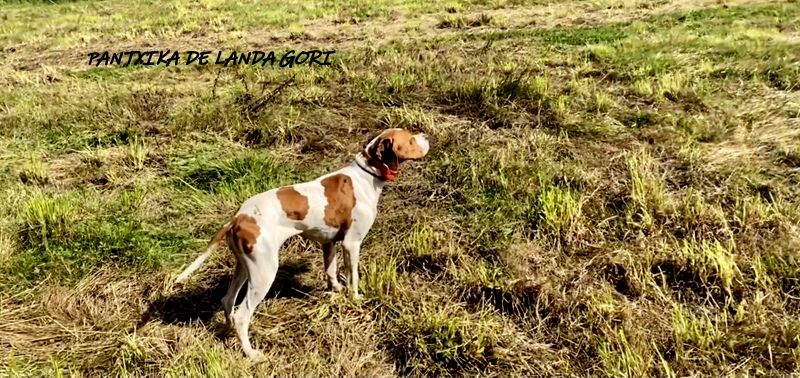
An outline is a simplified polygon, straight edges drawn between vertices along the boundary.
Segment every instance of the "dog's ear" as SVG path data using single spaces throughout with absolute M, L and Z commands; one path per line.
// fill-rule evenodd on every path
M 391 170 L 397 170 L 399 167 L 399 160 L 393 148 L 393 140 L 390 138 L 382 138 L 371 146 L 371 147 L 367 152 L 368 158 L 370 161 L 383 164 Z
M 377 134 L 368 140 L 364 145 L 362 149 L 362 155 L 369 160 L 380 160 L 380 156 L 376 156 L 377 150 L 379 146 L 381 141 L 379 138 L 382 134 Z
M 392 138 L 386 138 L 381 141 L 380 145 L 381 155 L 381 160 L 390 170 L 397 171 L 399 168 L 399 159 L 394 150 L 393 145 L 394 142 Z

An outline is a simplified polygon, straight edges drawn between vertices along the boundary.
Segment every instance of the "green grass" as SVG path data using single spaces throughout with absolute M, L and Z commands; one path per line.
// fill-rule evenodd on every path
M 800 244 L 799 38 L 799 2 L 633 1 L 627 0 L 298 2 L 236 5 L 218 1 L 133 3 L 114 1 L 0 1 L 0 176 L 3 180 L 0 229 L 0 376 L 595 376 L 788 375 L 800 373 L 800 260 L 795 256 Z M 384 190 L 379 215 L 360 252 L 362 301 L 326 292 L 321 253 L 314 243 L 294 239 L 286 244 L 274 289 L 259 308 L 251 328 L 253 343 L 267 355 L 268 364 L 252 365 L 244 358 L 218 310 L 234 262 L 224 248 L 185 286 L 175 287 L 170 280 L 247 197 L 268 189 L 313 178 L 348 163 L 370 136 L 389 126 L 425 131 L 433 141 L 428 159 L 412 163 Z M 245 50 L 336 49 L 333 66 L 284 69 L 252 67 L 89 67 L 84 56 L 90 51 L 146 48 Z

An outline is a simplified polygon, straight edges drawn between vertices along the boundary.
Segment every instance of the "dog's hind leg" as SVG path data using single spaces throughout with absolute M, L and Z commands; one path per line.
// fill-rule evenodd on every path
M 279 261 L 278 256 L 278 248 L 270 248 L 263 243 L 259 243 L 251 253 L 242 256 L 247 276 L 247 292 L 241 304 L 235 311 L 232 317 L 237 334 L 244 352 L 252 361 L 260 361 L 263 355 L 252 347 L 249 337 L 249 328 L 252 317 L 258 304 L 263 300 L 274 281 L 277 274 Z
M 240 292 L 247 278 L 247 269 L 239 257 L 237 261 L 232 279 L 230 285 L 226 294 L 221 301 L 226 320 L 229 326 L 234 326 L 232 315 L 232 312 Z
M 344 288 L 338 281 L 337 272 L 337 257 L 334 243 L 324 243 L 322 247 L 324 258 L 325 273 L 326 273 L 329 290 L 338 291 Z

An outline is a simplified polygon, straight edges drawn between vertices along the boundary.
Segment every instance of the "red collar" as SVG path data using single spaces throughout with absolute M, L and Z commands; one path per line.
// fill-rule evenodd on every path
M 370 166 L 375 168 L 379 171 L 380 175 L 378 175 L 366 168 L 357 163 L 357 165 L 364 171 L 374 177 L 384 181 L 390 182 L 394 180 L 397 175 L 399 171 L 397 170 L 391 170 L 386 164 L 380 163 L 378 167 L 370 165 Z
M 390 182 L 394 180 L 399 171 L 397 170 L 392 170 L 387 166 L 385 164 L 381 164 L 378 169 L 381 173 L 382 179 L 388 182 Z

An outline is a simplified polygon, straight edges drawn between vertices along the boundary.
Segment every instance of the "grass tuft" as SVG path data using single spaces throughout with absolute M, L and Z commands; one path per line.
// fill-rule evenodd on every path
M 730 294 L 735 280 L 741 273 L 736 263 L 734 254 L 719 241 L 697 243 L 693 240 L 691 241 L 685 241 L 681 250 L 681 257 L 687 260 L 688 264 L 699 276 L 702 282 L 708 285 L 718 285 L 723 289 Z
M 18 173 L 19 180 L 24 184 L 41 185 L 45 184 L 49 182 L 49 174 L 47 165 L 36 157 L 32 157 L 20 167 Z
M 560 235 L 566 234 L 578 227 L 581 217 L 581 204 L 579 198 L 569 190 L 562 189 L 558 187 L 551 187 L 540 192 L 538 200 L 541 208 L 541 213 L 545 227 Z
M 491 364 L 498 363 L 502 356 L 497 354 L 495 349 L 501 347 L 500 335 L 496 333 L 496 326 L 485 314 L 475 322 L 468 318 L 450 313 L 447 308 L 421 308 L 419 312 L 401 317 L 397 336 L 394 337 L 396 343 L 393 347 L 401 354 L 399 367 L 402 372 L 413 374 L 434 374 L 455 375 L 479 371 Z
M 598 348 L 598 354 L 606 375 L 612 377 L 626 377 L 647 376 L 652 363 L 646 351 L 641 351 L 634 349 L 621 328 L 612 340 L 602 342 Z
M 653 228 L 656 224 L 657 220 L 666 213 L 671 205 L 670 198 L 667 193 L 663 179 L 657 172 L 653 158 L 646 152 L 639 152 L 628 157 L 627 163 L 630 176 L 630 195 L 631 203 L 626 214 L 629 221 L 636 223 L 647 229 Z
M 74 232 L 73 225 L 77 218 L 77 206 L 71 198 L 60 196 L 55 197 L 45 194 L 39 194 L 28 200 L 23 208 L 22 240 L 28 245 L 41 245 L 46 251 L 50 244 L 69 241 Z

